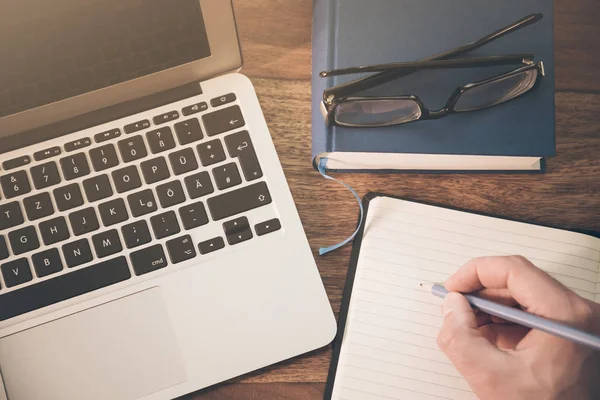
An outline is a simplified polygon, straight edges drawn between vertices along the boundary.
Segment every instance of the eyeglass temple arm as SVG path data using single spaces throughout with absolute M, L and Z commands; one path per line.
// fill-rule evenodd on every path
M 516 22 L 490 34 L 476 41 L 466 45 L 452 49 L 442 53 L 419 60 L 421 62 L 425 61 L 444 60 L 472 51 L 500 38 L 537 22 L 543 18 L 543 14 L 539 13 L 535 13 L 527 16 Z M 416 68 L 411 70 L 393 71 L 383 72 L 367 77 L 359 79 L 324 90 L 324 100 L 327 100 L 331 96 L 344 97 L 360 91 L 380 85 L 403 76 L 411 74 L 417 71 Z

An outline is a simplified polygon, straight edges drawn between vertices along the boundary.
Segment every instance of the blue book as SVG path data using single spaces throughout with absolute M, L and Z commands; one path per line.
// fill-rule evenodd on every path
M 368 0 L 314 0 L 313 8 L 312 152 L 315 168 L 322 158 L 327 158 L 327 169 L 337 171 L 407 171 L 411 170 L 445 172 L 544 172 L 545 158 L 555 155 L 555 127 L 553 9 L 553 0 Z M 361 65 L 416 61 L 468 44 L 534 13 L 543 13 L 542 20 L 492 42 L 458 58 L 495 56 L 507 54 L 534 53 L 536 62 L 543 61 L 546 76 L 535 90 L 509 102 L 484 110 L 451 115 L 444 118 L 382 128 L 350 128 L 326 125 L 321 110 L 324 89 L 368 75 L 354 75 L 324 78 L 318 77 L 321 71 Z M 361 93 L 360 96 L 386 96 L 417 95 L 430 110 L 442 109 L 455 89 L 466 84 L 487 79 L 509 71 L 517 66 L 458 69 L 424 70 Z

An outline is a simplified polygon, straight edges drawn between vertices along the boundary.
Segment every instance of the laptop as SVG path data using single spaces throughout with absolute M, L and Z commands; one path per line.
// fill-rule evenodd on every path
M 327 345 L 335 337 L 336 322 L 252 84 L 239 72 L 242 62 L 232 3 L 224 0 L 32 0 L 3 3 L 0 13 L 0 332 L 0 399 L 20 400 L 171 399 Z

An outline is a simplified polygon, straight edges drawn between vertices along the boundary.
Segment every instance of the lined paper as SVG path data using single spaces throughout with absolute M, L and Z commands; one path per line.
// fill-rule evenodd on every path
M 498 255 L 522 255 L 583 297 L 592 300 L 600 301 L 600 239 L 576 233 L 486 217 L 384 197 L 380 197 L 370 202 L 335 382 L 333 399 L 346 400 L 470 400 L 476 398 L 463 378 L 436 344 L 436 338 L 442 323 L 441 312 L 441 300 L 427 293 L 419 284 L 445 281 L 461 266 L 474 257 Z

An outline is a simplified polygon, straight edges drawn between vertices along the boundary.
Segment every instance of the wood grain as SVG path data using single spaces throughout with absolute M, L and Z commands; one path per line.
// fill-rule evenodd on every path
M 557 157 L 549 159 L 547 175 L 504 175 L 346 174 L 340 176 L 356 189 L 361 196 L 370 191 L 379 191 L 417 200 L 422 200 L 549 225 L 573 229 L 600 230 L 600 94 L 600 4 L 595 0 L 555 0 L 555 51 L 557 96 Z M 338 242 L 349 235 L 355 227 L 358 210 L 352 196 L 341 186 L 323 179 L 311 167 L 310 111 L 311 41 L 312 2 L 308 0 L 234 0 L 245 61 L 244 73 L 252 79 L 259 98 L 334 311 L 339 311 L 350 250 L 350 246 L 325 257 L 318 257 L 317 248 Z M 186 397 L 197 400 L 246 399 L 317 399 L 322 397 L 331 353 L 328 348 L 268 368 Z

